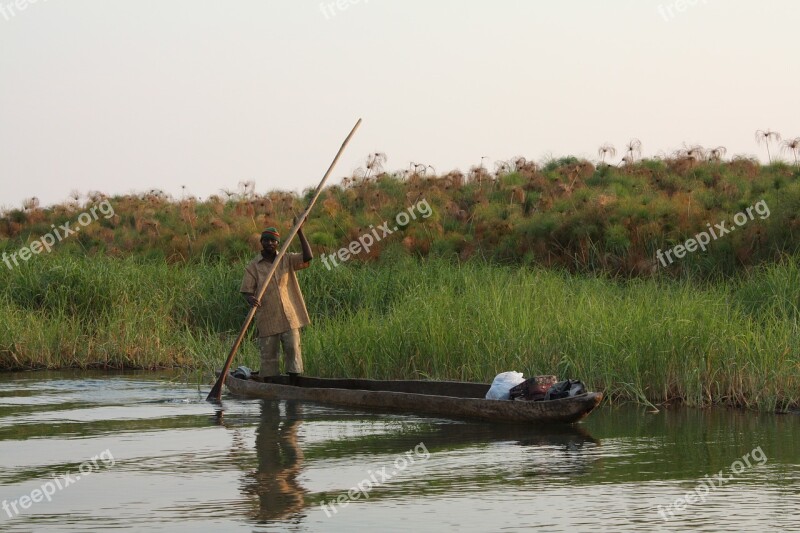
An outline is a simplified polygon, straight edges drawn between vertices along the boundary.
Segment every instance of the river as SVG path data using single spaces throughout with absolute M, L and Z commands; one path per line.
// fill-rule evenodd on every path
M 196 388 L 169 374 L 140 373 L 44 372 L 0 374 L 0 531 L 21 532 L 134 530 L 147 532 L 358 531 L 752 531 L 773 530 L 800 531 L 800 417 L 727 410 L 668 409 L 657 412 L 638 406 L 603 406 L 575 427 L 544 429 L 342 409 L 310 404 L 224 398 L 221 408 L 203 401 L 210 387 Z

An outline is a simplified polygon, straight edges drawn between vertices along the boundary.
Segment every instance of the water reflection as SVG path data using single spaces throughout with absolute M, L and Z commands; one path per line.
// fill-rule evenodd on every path
M 249 516 L 259 522 L 286 521 L 297 522 L 315 511 L 320 504 L 345 493 L 379 461 L 386 462 L 423 443 L 430 452 L 433 459 L 415 466 L 414 472 L 405 472 L 401 479 L 376 485 L 370 496 L 368 505 L 419 493 L 437 494 L 454 490 L 469 492 L 506 483 L 507 477 L 499 474 L 501 465 L 507 466 L 508 446 L 518 448 L 516 474 L 525 477 L 549 474 L 584 475 L 598 457 L 588 451 L 596 448 L 600 442 L 580 426 L 560 426 L 537 428 L 514 425 L 405 417 L 389 420 L 382 416 L 330 409 L 323 417 L 316 408 L 307 417 L 302 404 L 291 401 L 278 402 L 262 400 L 255 436 L 256 467 L 245 471 L 241 482 L 242 491 L 253 504 Z M 243 440 L 234 436 L 231 460 L 244 460 L 251 452 Z M 361 435 L 347 434 L 354 424 L 353 418 L 366 422 Z M 301 477 L 317 481 L 312 488 L 302 486 Z M 495 446 L 507 459 L 500 459 L 491 450 Z M 222 423 L 236 433 L 239 428 L 234 424 Z M 379 432 L 371 431 L 368 422 L 373 422 Z
M 303 410 L 300 404 L 290 401 L 284 402 L 285 416 L 281 416 L 280 402 L 263 400 L 261 406 L 261 416 L 256 432 L 255 444 L 257 460 L 257 470 L 246 473 L 243 492 L 256 496 L 259 505 L 251 515 L 259 521 L 282 520 L 297 514 L 305 508 L 305 496 L 307 491 L 302 487 L 297 479 L 304 462 L 304 455 L 298 440 L 298 431 L 301 427 Z
M 655 414 L 633 406 L 599 408 L 580 426 L 545 429 L 525 426 L 473 423 L 404 414 L 382 414 L 310 404 L 230 399 L 216 413 L 195 388 L 178 386 L 156 375 L 105 375 L 88 373 L 0 375 L 0 502 L 19 500 L 59 473 L 76 470 L 81 462 L 106 448 L 112 451 L 117 464 L 11 518 L 0 508 L 0 530 L 11 533 L 37 531 L 104 531 L 127 528 L 139 531 L 212 531 L 216 533 L 264 531 L 436 530 L 479 531 L 523 531 L 531 524 L 548 531 L 688 531 L 763 530 L 765 524 L 776 530 L 797 530 L 800 522 L 800 417 L 725 410 L 667 409 Z M 758 447 L 766 462 L 757 461 L 734 480 L 710 492 L 705 502 L 695 503 L 666 522 L 657 512 L 696 488 L 706 476 L 714 476 Z M 327 514 L 319 506 L 330 503 L 385 466 L 390 474 L 399 458 L 422 442 L 430 454 L 370 489 L 368 496 Z

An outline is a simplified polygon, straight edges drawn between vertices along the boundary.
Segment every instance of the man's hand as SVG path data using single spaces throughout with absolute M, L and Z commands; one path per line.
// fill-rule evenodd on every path
M 251 307 L 259 307 L 262 305 L 254 295 L 250 294 L 251 295 L 246 295 L 246 299 L 248 303 Z
M 299 219 L 299 217 L 298 216 L 294 216 L 293 219 L 293 225 L 296 225 Z M 303 225 L 307 222 L 307 217 L 306 217 L 301 225 L 298 229 L 301 230 Z
M 302 225 L 307 221 L 307 216 L 298 228 L 297 235 L 299 239 L 302 249 L 303 255 L 303 262 L 306 263 L 310 262 L 313 258 L 313 254 L 307 239 L 302 229 Z M 296 225 L 300 217 L 296 216 L 294 218 L 294 224 Z

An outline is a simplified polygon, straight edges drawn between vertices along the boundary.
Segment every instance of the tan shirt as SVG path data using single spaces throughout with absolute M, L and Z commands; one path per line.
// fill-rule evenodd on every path
M 286 253 L 281 260 L 271 281 L 261 301 L 261 306 L 257 312 L 255 318 L 259 337 L 267 337 L 305 326 L 309 324 L 310 320 L 298 282 L 295 271 L 309 267 L 309 263 L 303 262 L 303 257 L 301 253 Z M 241 293 L 251 293 L 257 296 L 273 264 L 259 255 L 246 266 L 244 277 L 240 289 Z

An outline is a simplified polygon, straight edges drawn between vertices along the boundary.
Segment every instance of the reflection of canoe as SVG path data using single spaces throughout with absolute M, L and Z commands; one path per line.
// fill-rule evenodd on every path
M 244 380 L 229 375 L 225 380 L 230 392 L 237 396 L 283 400 L 298 400 L 358 408 L 373 408 L 458 418 L 476 419 L 501 422 L 573 423 L 587 416 L 602 400 L 602 393 L 588 393 L 570 398 L 548 401 L 514 401 L 488 400 L 483 399 L 490 386 L 485 384 L 457 382 L 413 381 L 385 381 L 354 379 L 328 379 L 301 377 L 297 386 L 290 386 L 286 382 L 266 383 L 254 379 Z
M 317 440 L 305 443 L 304 451 L 309 461 L 313 462 L 350 457 L 355 449 L 369 450 L 374 449 L 383 450 L 412 449 L 422 441 L 431 450 L 446 450 L 451 451 L 489 446 L 499 442 L 509 446 L 518 446 L 530 448 L 546 447 L 552 450 L 579 450 L 587 446 L 598 446 L 602 443 L 589 433 L 584 424 L 489 423 L 484 421 L 432 419 L 428 422 L 417 416 L 411 416 L 406 423 L 400 422 L 397 426 L 387 425 L 384 432 L 359 435 L 348 434 L 347 440 L 331 439 Z M 337 420 L 343 426 L 355 420 L 369 420 L 362 411 Z M 336 424 L 336 419 L 329 416 L 320 417 L 313 415 L 313 423 L 323 422 Z M 328 407 L 330 413 L 339 408 Z

